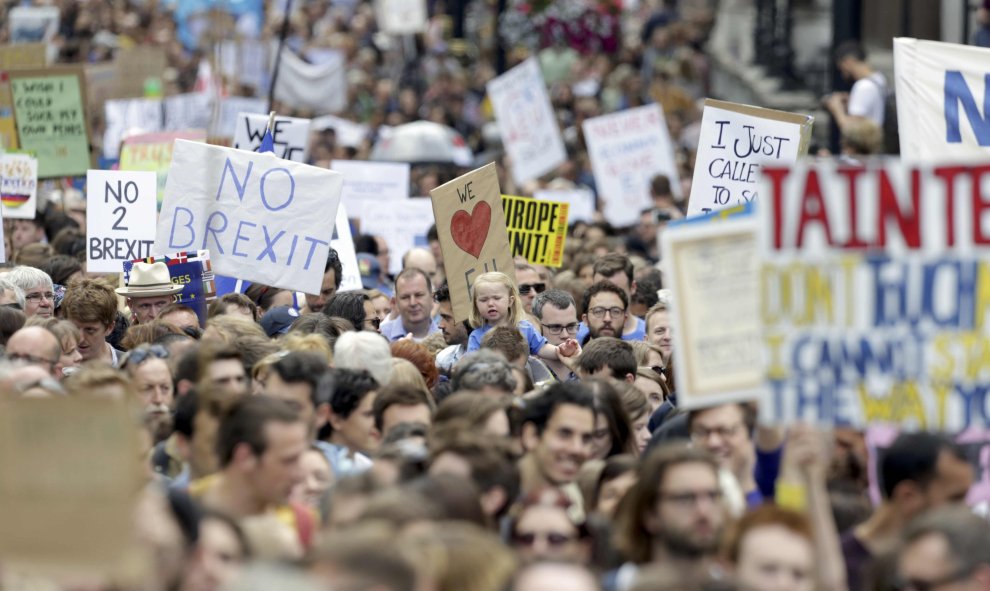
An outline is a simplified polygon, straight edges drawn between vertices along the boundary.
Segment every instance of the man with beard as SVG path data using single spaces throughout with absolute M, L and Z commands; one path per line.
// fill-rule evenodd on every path
M 622 338 L 622 330 L 627 314 L 628 298 L 622 290 L 609 281 L 598 281 L 584 293 L 584 310 L 583 321 L 588 331 L 582 340 L 580 335 L 577 335 L 582 345 L 593 339 L 605 336 L 618 338 Z
M 618 547 L 629 562 L 612 575 L 619 588 L 630 588 L 641 565 L 662 563 L 677 569 L 687 575 L 713 565 L 727 518 L 718 477 L 718 464 L 706 450 L 675 443 L 654 450 L 640 464 L 636 482 L 626 494 L 615 521 Z
M 171 433 L 174 398 L 173 379 L 167 362 L 168 352 L 165 348 L 159 345 L 142 344 L 125 354 L 121 360 L 120 367 L 129 375 L 145 409 L 145 415 L 150 424 L 156 443 L 165 440 Z
M 449 288 L 446 280 L 434 293 L 433 298 L 438 306 L 439 328 L 448 347 L 439 352 L 436 357 L 436 366 L 442 371 L 449 372 L 465 353 L 468 336 L 468 329 L 464 322 L 457 322 L 454 317 Z

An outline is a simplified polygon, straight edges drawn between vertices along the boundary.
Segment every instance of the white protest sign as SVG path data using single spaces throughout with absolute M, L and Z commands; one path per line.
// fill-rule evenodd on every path
M 361 218 L 361 229 L 364 234 L 382 236 L 388 245 L 390 254 L 389 273 L 394 275 L 402 271 L 402 255 L 414 247 L 427 247 L 426 235 L 430 227 L 435 223 L 432 202 L 427 198 L 413 198 L 405 200 L 389 202 L 385 207 L 378 207 L 373 214 Z
M 120 273 L 123 262 L 151 256 L 156 233 L 155 220 L 157 205 L 157 173 L 152 171 L 122 171 L 90 170 L 87 174 L 87 271 L 101 273 Z
M 290 50 L 281 52 L 281 66 L 275 89 L 275 99 L 297 109 L 308 109 L 318 114 L 339 113 L 347 107 L 347 95 L 346 58 L 343 52 L 338 50 L 333 55 L 327 54 L 327 62 L 320 64 L 308 64 Z
M 218 274 L 310 294 L 319 294 L 343 179 L 339 173 L 278 158 L 270 153 L 256 153 L 176 139 L 158 225 L 155 252 L 210 249 L 214 270 Z
M 676 374 L 679 407 L 695 408 L 728 402 L 759 398 L 763 393 L 764 379 L 762 324 L 760 313 L 760 260 L 758 256 L 758 220 L 752 215 L 716 222 L 669 225 L 661 235 L 665 266 L 665 283 L 672 291 L 671 323 L 674 341 L 673 352 L 678 370 Z
M 362 220 L 379 214 L 381 209 L 392 206 L 382 207 L 384 201 L 406 200 L 409 196 L 410 165 L 406 163 L 388 163 L 346 160 L 332 160 L 330 168 L 344 174 L 344 182 L 340 201 L 347 206 L 347 210 L 353 216 Z
M 237 127 L 238 117 L 241 113 L 268 114 L 266 99 L 246 97 L 226 97 L 220 101 L 219 115 L 211 127 L 212 136 L 228 138 L 233 138 Z
M 187 93 L 164 98 L 164 130 L 177 131 L 200 129 L 205 130 L 209 127 L 213 104 L 211 96 L 205 93 Z
M 761 164 L 791 165 L 806 153 L 811 136 L 813 117 L 706 99 L 703 115 L 687 216 L 703 214 L 756 200 Z
M 274 142 L 274 154 L 281 158 L 303 163 L 307 162 L 309 140 L 310 120 L 290 117 L 276 116 L 272 128 L 272 134 Z M 239 116 L 233 142 L 233 148 L 258 152 L 268 124 L 269 117 L 265 115 L 242 113 Z
M 7 14 L 8 20 L 9 42 L 14 44 L 43 42 L 47 44 L 46 51 L 47 63 L 53 63 L 58 55 L 58 48 L 52 42 L 57 34 L 61 16 L 59 6 L 14 6 Z
M 514 180 L 520 185 L 552 171 L 566 161 L 567 156 L 554 110 L 551 105 L 537 58 L 533 57 L 487 83 L 487 91 L 492 103 L 501 137 L 511 160 L 511 167 Z
M 381 30 L 387 33 L 397 35 L 404 35 L 425 32 L 428 16 L 426 0 L 375 0 L 375 7 L 376 22 Z
M 662 110 L 657 103 L 586 120 L 582 125 L 600 198 L 604 204 L 603 215 L 613 226 L 624 227 L 637 223 L 642 210 L 652 206 L 650 183 L 655 175 L 664 174 L 670 179 L 672 191 L 676 197 L 680 197 L 680 183 L 672 145 Z
M 901 155 L 907 162 L 969 162 L 990 157 L 990 112 L 986 109 L 990 80 L 987 76 L 987 64 L 990 59 L 990 49 L 986 48 L 907 38 L 895 38 L 894 43 L 894 69 L 896 89 L 898 127 Z
M 534 192 L 534 198 L 558 202 L 568 203 L 568 219 L 569 225 L 580 221 L 589 223 L 594 221 L 595 207 L 595 200 L 593 192 L 589 188 L 580 187 L 572 189 L 545 189 Z
M 2 219 L 35 219 L 37 210 L 37 172 L 38 164 L 37 159 L 25 154 L 9 153 L 1 153 L 0 158 L 0 200 L 2 200 Z
M 106 101 L 104 110 L 105 116 L 105 129 L 103 137 L 103 154 L 106 159 L 117 159 L 119 155 L 120 145 L 126 136 L 140 134 L 157 132 L 163 130 L 163 120 L 162 101 L 158 99 L 123 99 Z
M 336 251 L 342 266 L 342 276 L 339 291 L 347 291 L 364 289 L 357 260 L 353 239 L 345 205 L 341 203 L 337 210 L 331 247 Z

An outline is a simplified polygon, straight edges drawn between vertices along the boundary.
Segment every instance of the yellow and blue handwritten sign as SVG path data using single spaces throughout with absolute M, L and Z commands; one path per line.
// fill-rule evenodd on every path
M 568 204 L 524 197 L 502 195 L 502 200 L 508 237 L 513 256 L 524 256 L 529 263 L 553 267 L 561 267 L 568 224 Z

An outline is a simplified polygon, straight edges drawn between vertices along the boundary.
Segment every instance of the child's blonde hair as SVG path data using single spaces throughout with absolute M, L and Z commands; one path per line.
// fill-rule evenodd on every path
M 514 281 L 507 275 L 501 272 L 490 272 L 479 275 L 474 281 L 471 292 L 472 306 L 469 322 L 474 329 L 483 325 L 484 321 L 478 309 L 476 298 L 477 287 L 482 283 L 493 283 L 506 287 L 511 300 L 508 307 L 508 326 L 515 326 L 523 317 L 523 310 L 520 295 Z

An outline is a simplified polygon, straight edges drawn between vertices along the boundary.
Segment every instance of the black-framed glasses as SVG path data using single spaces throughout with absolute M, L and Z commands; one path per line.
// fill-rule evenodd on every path
M 374 329 L 377 330 L 379 329 L 382 322 L 382 318 L 375 316 L 373 317 L 366 318 L 366 321 L 369 322 Z
M 625 309 L 618 307 L 607 308 L 603 307 L 593 307 L 588 310 L 590 315 L 596 318 L 603 318 L 607 312 L 612 318 L 616 318 L 624 316 L 626 312 Z
M 46 365 L 52 368 L 57 364 L 58 360 L 53 360 L 28 354 L 6 352 L 7 359 L 14 362 L 20 362 L 37 365 Z
M 523 295 L 529 294 L 532 290 L 533 291 L 538 294 L 543 293 L 546 289 L 546 283 L 542 283 L 524 284 L 519 284 L 518 289 L 520 294 Z
M 570 334 L 576 334 L 579 329 L 579 323 L 562 324 L 542 324 L 543 327 L 551 334 L 557 335 L 564 331 Z
M 161 345 L 156 344 L 148 345 L 144 344 L 137 347 L 126 353 L 121 359 L 119 365 L 122 368 L 130 366 L 138 366 L 152 357 L 161 359 L 165 359 L 169 357 L 169 353 L 167 349 Z
M 517 546 L 532 547 L 535 543 L 537 539 L 544 539 L 549 547 L 560 547 L 576 539 L 576 536 L 558 532 L 515 532 L 513 535 L 513 540 Z
M 929 581 L 912 578 L 900 578 L 895 581 L 894 586 L 898 591 L 934 591 L 940 587 L 961 581 L 971 575 L 975 569 L 974 567 L 964 567 L 954 571 L 949 574 L 935 580 Z

